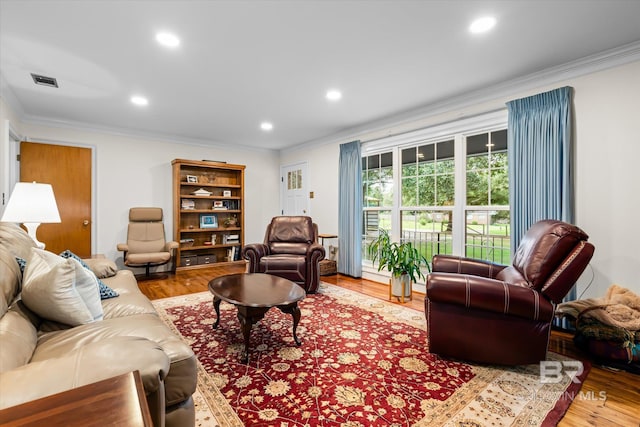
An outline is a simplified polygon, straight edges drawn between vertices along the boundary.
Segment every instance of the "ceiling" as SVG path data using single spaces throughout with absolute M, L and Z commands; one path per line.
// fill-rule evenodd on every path
M 468 93 L 640 40 L 640 0 L 404 1 L 193 1 L 68 1 L 0 0 L 0 61 L 1 97 L 26 121 L 73 126 L 181 141 L 273 149 L 281 149 L 320 139 L 444 101 Z M 498 20 L 492 32 L 474 36 L 467 30 L 473 18 L 491 14 Z M 155 41 L 157 31 L 170 31 L 180 38 L 180 46 L 169 50 Z M 31 73 L 57 78 L 59 89 L 34 84 Z M 326 100 L 325 93 L 335 87 L 344 95 L 337 103 Z M 150 103 L 141 108 L 130 102 L 131 95 L 144 95 Z M 268 132 L 260 130 L 261 121 L 272 121 L 274 128 Z

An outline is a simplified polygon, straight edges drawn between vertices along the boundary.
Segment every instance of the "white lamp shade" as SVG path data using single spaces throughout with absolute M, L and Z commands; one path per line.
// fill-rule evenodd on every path
M 20 182 L 16 184 L 3 214 L 1 221 L 5 222 L 26 223 L 60 223 L 61 221 L 52 187 L 50 184 Z

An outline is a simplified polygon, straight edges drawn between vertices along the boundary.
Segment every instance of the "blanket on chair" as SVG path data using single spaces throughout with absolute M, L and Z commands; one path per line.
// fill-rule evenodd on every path
M 604 298 L 592 298 L 581 300 L 577 300 L 559 304 L 556 310 L 557 313 L 569 315 L 577 319 L 581 317 L 589 317 L 605 325 L 621 328 L 634 333 L 640 331 L 640 297 L 628 289 L 615 284 L 613 284 L 608 289 Z

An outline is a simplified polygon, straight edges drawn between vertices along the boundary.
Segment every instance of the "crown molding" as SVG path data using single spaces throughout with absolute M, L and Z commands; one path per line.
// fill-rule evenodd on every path
M 563 64 L 463 94 L 445 99 L 380 120 L 373 121 L 362 125 L 346 129 L 340 132 L 310 141 L 305 142 L 289 148 L 281 150 L 282 154 L 327 144 L 357 140 L 364 142 L 380 139 L 380 133 L 384 133 L 388 128 L 404 126 L 419 120 L 424 120 L 437 115 L 510 96 L 515 96 L 523 92 L 612 68 L 640 60 L 640 40 Z M 406 133 L 406 131 L 395 133 L 387 130 L 385 137 Z M 367 134 L 379 134 L 370 138 L 361 138 Z
M 225 150 L 230 150 L 230 144 L 217 141 L 208 140 L 149 132 L 144 132 L 127 129 L 91 124 L 84 122 L 55 119 L 45 118 L 38 116 L 28 115 L 24 115 L 21 121 L 25 124 L 54 127 L 56 128 L 78 130 L 130 138 L 134 138 L 145 139 L 175 144 L 191 145 L 209 149 L 214 148 Z M 276 152 L 279 150 L 248 146 L 240 144 L 235 144 L 231 147 L 240 151 L 271 152 Z

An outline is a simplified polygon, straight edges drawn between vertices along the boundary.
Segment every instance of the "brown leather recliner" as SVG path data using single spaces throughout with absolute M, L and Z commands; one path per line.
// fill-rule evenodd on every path
M 319 268 L 319 263 L 325 256 L 325 248 L 317 242 L 317 227 L 309 216 L 279 216 L 273 218 L 267 228 L 263 244 L 256 243 L 244 246 L 242 250 L 242 257 L 249 261 L 249 273 L 264 273 L 279 276 L 295 282 L 305 289 L 306 293 L 315 293 L 320 283 Z
M 587 242 L 588 235 L 577 226 L 554 220 L 544 220 L 536 223 L 529 229 L 518 247 L 511 266 L 505 266 L 479 260 L 437 254 L 433 259 L 432 273 L 427 276 L 425 306 L 430 352 L 443 356 L 483 363 L 510 365 L 530 364 L 545 360 L 555 307 L 573 286 L 588 264 L 594 252 L 594 246 Z

